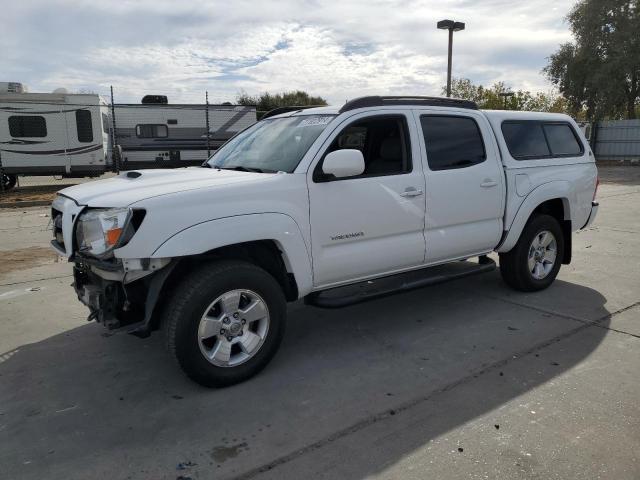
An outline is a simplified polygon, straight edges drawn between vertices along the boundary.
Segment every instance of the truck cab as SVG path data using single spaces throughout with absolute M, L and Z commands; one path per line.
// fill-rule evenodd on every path
M 566 115 L 526 112 L 480 111 L 473 102 L 431 97 L 362 97 L 339 107 L 277 109 L 230 140 L 201 167 L 123 172 L 118 177 L 62 190 L 53 205 L 54 248 L 74 262 L 74 286 L 79 299 L 89 307 L 90 317 L 109 327 L 145 336 L 154 330 L 163 329 L 170 350 L 188 376 L 206 386 L 223 386 L 243 381 L 264 368 L 278 348 L 286 322 L 286 302 L 302 299 L 315 306 L 333 307 L 494 268 L 489 252 L 498 252 L 503 280 L 513 288 L 529 292 L 549 287 L 563 264 L 571 260 L 571 232 L 587 226 L 595 218 L 597 173 L 592 152 L 574 121 Z

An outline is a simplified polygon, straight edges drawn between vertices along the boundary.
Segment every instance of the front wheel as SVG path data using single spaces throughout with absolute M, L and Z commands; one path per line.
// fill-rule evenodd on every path
M 529 292 L 545 289 L 555 280 L 560 268 L 564 252 L 564 238 L 562 230 L 557 220 L 549 215 L 535 215 L 526 225 L 517 243 L 511 251 L 500 254 L 500 268 L 503 279 L 508 285 L 517 290 Z
M 184 372 L 192 379 L 206 387 L 222 387 L 241 382 L 255 375 L 267 365 L 276 352 L 284 334 L 286 317 L 286 302 L 279 284 L 269 273 L 252 264 L 238 261 L 222 261 L 202 266 L 186 278 L 174 293 L 165 310 L 164 323 L 168 349 L 173 353 Z

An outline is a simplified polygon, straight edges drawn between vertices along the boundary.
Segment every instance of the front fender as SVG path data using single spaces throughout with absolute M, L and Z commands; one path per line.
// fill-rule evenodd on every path
M 575 192 L 569 181 L 553 181 L 541 185 L 537 187 L 529 193 L 520 206 L 514 217 L 513 221 L 509 227 L 507 235 L 496 251 L 501 253 L 510 251 L 516 244 L 526 224 L 534 210 L 540 205 L 546 201 L 555 199 L 559 199 L 563 200 L 565 220 L 572 220 L 572 213 L 571 204 L 575 205 L 577 200 Z
M 260 240 L 272 240 L 276 242 L 282 252 L 285 265 L 290 273 L 294 275 L 300 296 L 304 296 L 312 290 L 312 270 L 309 252 L 300 229 L 292 217 L 285 214 L 275 213 L 262 213 L 233 216 L 208 221 L 194 225 L 175 234 L 159 246 L 152 254 L 151 258 L 172 258 L 200 254 L 218 248 L 230 245 Z

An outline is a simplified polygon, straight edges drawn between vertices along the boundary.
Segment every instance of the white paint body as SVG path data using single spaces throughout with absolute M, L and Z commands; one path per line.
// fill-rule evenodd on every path
M 53 206 L 63 212 L 63 226 L 66 245 L 72 245 L 73 216 L 86 207 L 126 207 L 146 209 L 146 217 L 129 243 L 114 252 L 119 259 L 161 258 L 166 259 L 200 254 L 220 247 L 257 240 L 273 240 L 281 250 L 286 268 L 294 275 L 300 297 L 312 292 L 373 278 L 513 248 L 533 210 L 544 201 L 560 198 L 565 206 L 565 216 L 575 231 L 593 219 L 592 202 L 596 186 L 597 173 L 592 153 L 584 137 L 579 133 L 585 152 L 579 157 L 518 161 L 510 156 L 500 129 L 502 121 L 512 119 L 539 119 L 568 122 L 579 132 L 575 122 L 566 115 L 495 111 L 479 111 L 447 107 L 394 106 L 356 109 L 338 114 L 310 147 L 293 173 L 256 173 L 200 168 L 142 171 L 138 178 L 118 177 L 64 189 Z M 334 138 L 353 120 L 388 113 L 405 116 L 409 129 L 413 167 L 409 173 L 317 183 L 313 179 L 313 171 Z M 483 136 L 487 158 L 481 164 L 452 170 L 430 171 L 419 116 L 428 114 L 467 116 L 475 119 Z M 292 115 L 337 114 L 338 109 L 326 107 L 301 111 Z

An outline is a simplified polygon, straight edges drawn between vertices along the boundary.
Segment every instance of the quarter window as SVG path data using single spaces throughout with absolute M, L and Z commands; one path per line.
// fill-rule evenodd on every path
M 168 128 L 166 125 L 158 124 L 140 124 L 136 126 L 136 134 L 138 138 L 164 138 L 168 137 Z
M 411 165 L 410 144 L 405 116 L 390 115 L 388 116 L 378 116 L 357 121 L 344 128 L 334 140 L 326 153 L 342 149 L 356 149 L 362 152 L 365 163 L 365 170 L 361 176 L 377 176 L 407 173 L 411 171 Z M 321 178 L 321 162 L 315 172 Z
M 481 133 L 475 120 L 468 117 L 425 115 L 420 118 L 426 147 L 428 165 L 431 170 L 441 170 L 462 168 L 475 165 L 484 162 L 486 158 L 486 153 Z
M 8 120 L 9 124 L 10 135 L 13 137 L 46 137 L 47 135 L 46 122 L 44 117 L 40 116 L 10 116 Z
M 75 115 L 76 119 L 78 142 L 89 143 L 93 141 L 93 136 L 92 121 L 91 112 L 88 110 L 76 110 Z

